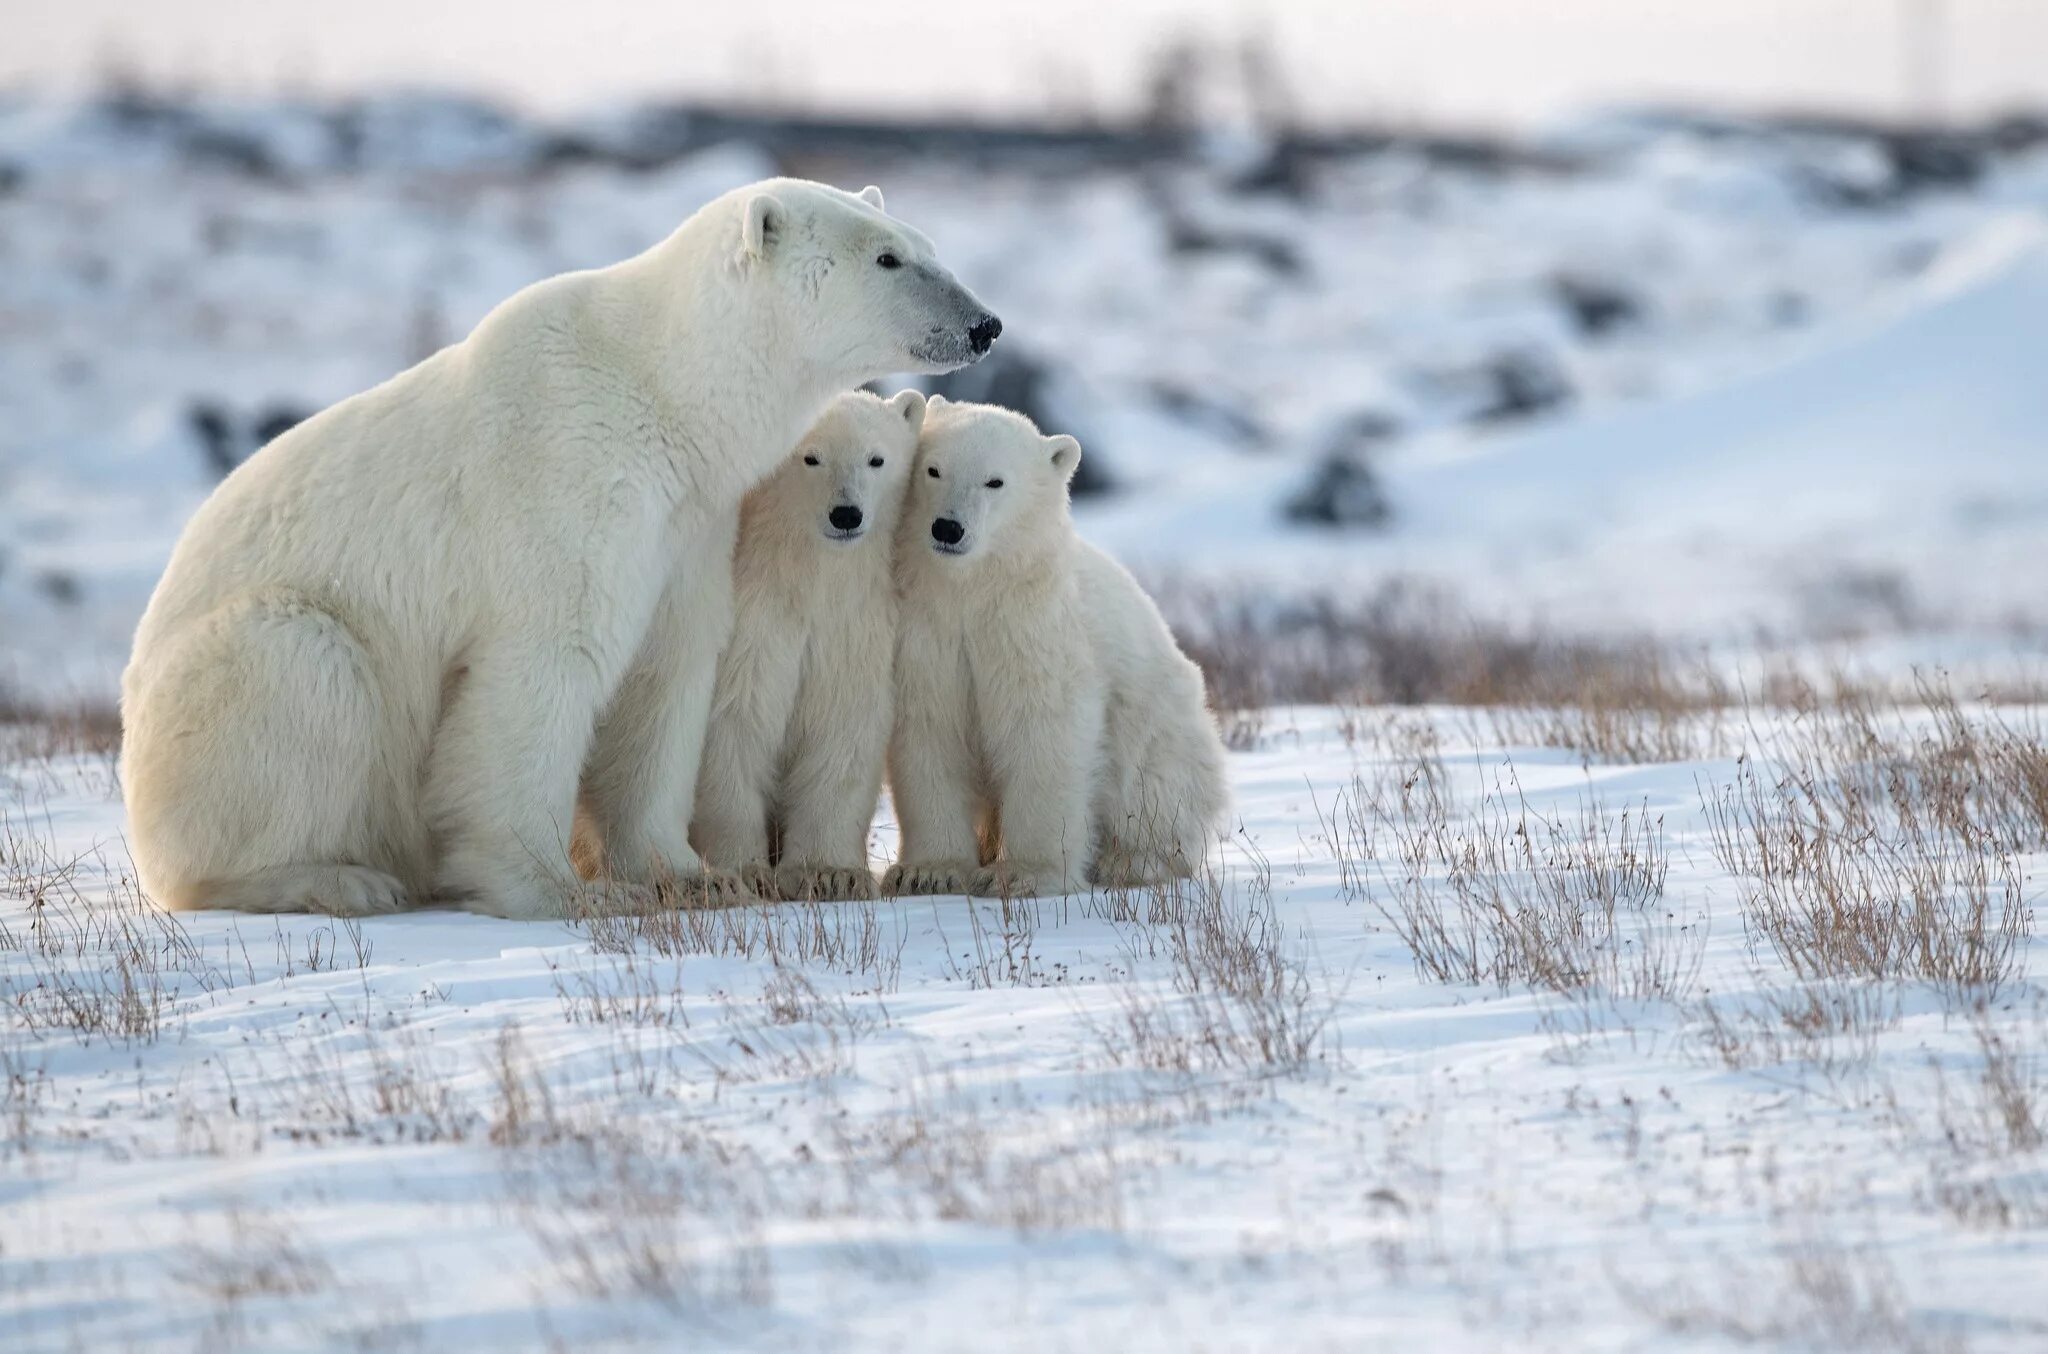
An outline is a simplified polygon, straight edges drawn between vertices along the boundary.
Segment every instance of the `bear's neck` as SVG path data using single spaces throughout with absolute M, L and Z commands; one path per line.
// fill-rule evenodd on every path
M 699 267 L 678 270 L 674 259 L 652 252 L 617 268 L 612 287 L 626 360 L 644 391 L 657 440 L 676 474 L 680 490 L 696 504 L 721 508 L 736 505 L 748 491 L 775 470 L 841 387 L 793 357 L 798 347 L 780 333 L 763 330 L 759 313 L 750 313 L 719 259 L 705 259 Z M 698 280 L 687 289 L 674 285 L 678 276 Z

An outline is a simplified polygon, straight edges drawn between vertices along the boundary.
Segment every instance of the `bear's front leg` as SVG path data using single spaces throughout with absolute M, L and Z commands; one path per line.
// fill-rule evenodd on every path
M 816 664 L 800 685 L 789 726 L 788 757 L 781 792 L 781 835 L 777 885 L 785 897 L 816 899 L 873 898 L 877 884 L 869 865 L 868 838 L 877 806 L 892 726 L 894 626 L 868 608 L 852 608 L 848 614 L 827 618 L 815 642 L 836 657 L 830 665 Z
M 691 846 L 688 833 L 711 708 L 717 664 L 732 627 L 730 567 L 720 558 L 706 564 L 702 572 L 670 579 L 639 653 L 598 727 L 583 781 L 583 802 L 599 837 L 598 865 L 608 878 L 641 887 L 674 887 L 685 904 L 724 904 L 746 900 L 747 888 L 735 873 L 708 867 Z
M 873 898 L 877 891 L 868 863 L 867 842 L 879 796 L 890 721 L 888 686 L 878 682 L 871 691 L 855 685 L 833 694 L 806 688 L 793 731 L 793 756 L 785 784 L 781 859 L 775 878 L 785 898 Z
M 960 681 L 959 651 L 906 627 L 897 668 L 896 706 L 887 758 L 889 781 L 901 832 L 900 860 L 885 873 L 881 891 L 891 895 L 962 893 L 980 866 L 980 845 L 975 826 L 982 807 L 968 722 L 968 693 Z
M 997 781 L 997 812 L 1001 839 L 999 856 L 970 879 L 966 890 L 978 896 L 1019 896 L 1086 893 L 1087 868 L 1093 842 L 1090 807 L 1104 713 L 1099 698 L 1071 691 L 1066 699 L 1049 702 L 1034 719 L 1029 711 L 1015 711 L 1012 718 L 993 719 L 985 730 Z
M 423 802 L 439 846 L 435 895 L 483 913 L 517 919 L 572 917 L 595 901 L 578 879 L 569 857 L 578 778 L 603 696 L 602 676 L 576 644 L 506 641 L 470 655 L 433 740 Z M 615 900 L 643 906 L 648 899 L 637 899 Z

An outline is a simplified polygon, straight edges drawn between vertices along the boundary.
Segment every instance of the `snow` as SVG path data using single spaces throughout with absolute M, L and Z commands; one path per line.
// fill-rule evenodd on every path
M 1148 543 L 1206 539 L 1205 570 L 1280 576 L 1324 563 L 1365 575 L 1407 571 L 1453 584 L 1491 611 L 1533 606 L 1564 623 L 1656 626 L 1668 616 L 1699 633 L 1728 635 L 1749 622 L 1798 627 L 1785 581 L 1856 571 L 1907 579 L 1925 610 L 1985 626 L 2031 605 L 2048 562 L 2048 393 L 2037 356 L 2048 343 L 2048 242 L 2038 213 L 1993 219 L 1858 333 L 1750 376 L 1663 401 L 1639 403 L 1508 434 L 1416 449 L 1387 464 L 1386 491 L 1398 506 L 1393 531 L 1365 544 L 1301 538 L 1273 518 L 1263 532 L 1231 533 L 1222 518 L 1239 509 L 1220 493 L 1191 491 L 1178 509 L 1150 500 L 1111 510 L 1104 534 L 1127 555 L 1144 560 Z
M 1150 573 L 1255 577 L 1279 590 L 1366 586 L 1396 571 L 1439 582 L 1483 613 L 1720 640 L 1758 625 L 1809 632 L 1843 578 L 1882 583 L 1927 615 L 1975 628 L 2039 612 L 2043 409 L 2030 355 L 2042 342 L 2040 218 L 2048 199 L 2048 153 L 1999 155 L 1976 185 L 1913 193 L 1897 189 L 1868 139 L 1681 118 L 1607 116 L 1558 133 L 1560 167 L 1499 172 L 1450 164 L 1401 146 L 1317 165 L 1305 199 L 1233 190 L 1240 164 L 1189 162 L 1142 175 L 1118 168 L 846 158 L 820 165 L 851 184 L 873 178 L 1007 320 L 1004 347 L 1052 362 L 1059 409 L 1121 491 L 1082 507 L 1084 531 Z M 266 414 L 309 411 L 368 386 L 465 332 L 491 305 L 530 280 L 637 253 L 712 194 L 776 169 L 760 150 L 731 143 L 635 172 L 612 162 L 550 162 L 548 147 L 571 143 L 625 158 L 683 130 L 654 109 L 620 109 L 554 128 L 425 92 L 337 108 L 287 101 L 62 104 L 27 98 L 0 107 L 0 600 L 0 676 L 39 691 L 111 691 L 135 621 L 181 525 L 215 480 L 192 422 L 201 404 L 224 412 L 241 455 Z M 1396 432 L 1377 457 L 1394 513 L 1387 533 L 1301 528 L 1281 516 L 1338 429 L 1364 415 Z M 1493 363 L 1524 359 L 1568 390 L 1567 402 L 1526 421 L 1480 421 Z M 1575 323 L 1559 289 L 1570 283 L 1617 293 L 1631 312 L 1599 332 Z
M 1691 761 L 1610 765 L 1480 710 L 1267 711 L 1257 745 L 1230 757 L 1239 820 L 1206 885 L 1171 900 L 912 900 L 738 909 L 659 926 L 516 924 L 438 911 L 364 922 L 159 914 L 133 895 L 112 765 L 100 757 L 13 760 L 0 779 L 0 1348 L 1236 1349 L 2041 1346 L 2048 1171 L 1998 1123 L 1983 1039 L 2003 1041 L 2038 1104 L 2048 1092 L 2038 945 L 2027 927 L 2013 979 L 1973 1004 L 1914 980 L 1800 980 L 1769 945 L 1713 842 L 1709 805 L 1805 723 L 1749 711 Z M 1155 579 L 1188 574 L 1274 597 L 1420 578 L 1522 632 L 1546 625 L 1726 642 L 1762 629 L 1811 645 L 1866 603 L 1890 618 L 1855 658 L 1887 679 L 1930 661 L 2038 678 L 2048 434 L 2048 154 L 2001 156 L 1974 187 L 1905 193 L 1857 138 L 1612 115 L 1557 132 L 1557 170 L 1484 173 L 1398 148 L 1321 165 L 1303 201 L 1234 191 L 1239 160 L 1124 169 L 832 163 L 851 187 L 872 178 L 1006 320 L 1005 344 L 1049 360 L 1062 407 L 1120 489 L 1079 509 L 1083 530 Z M 279 101 L 121 109 L 20 99 L 0 111 L 0 687 L 105 697 L 181 525 L 214 484 L 191 416 L 210 405 L 246 451 L 262 418 L 343 398 L 456 337 L 521 284 L 636 253 L 713 194 L 776 169 L 758 149 L 725 145 L 637 173 L 601 162 L 537 166 L 556 131 L 424 92 L 347 111 Z M 1394 927 L 1403 865 L 1385 823 L 1349 840 L 1339 822 L 1361 786 L 1399 786 L 1438 744 L 1456 841 L 1520 841 L 1507 824 L 1660 824 L 1669 875 L 1601 953 L 1616 966 L 1578 991 L 1428 978 Z M 1393 514 L 1384 533 L 1303 528 L 1280 514 L 1338 431 L 1366 414 L 1398 430 L 1375 459 Z M 1572 394 L 1533 419 L 1481 421 L 1484 367 L 1506 354 L 1534 355 Z M 1202 916 L 1264 962 L 1262 999 L 1216 981 L 1217 942 L 1192 942 L 1173 916 Z M 1635 315 L 1590 333 L 1558 301 L 1563 277 L 1617 288 Z M 617 110 L 567 129 L 601 150 L 677 133 L 645 110 Z M 1855 1018 L 1802 1035 L 1773 1008 L 1812 990 Z M 2031 918 L 2042 858 L 2001 855 Z
M 321 918 L 132 917 L 165 987 L 147 1038 L 30 1027 L 20 1016 L 107 969 L 120 945 L 63 941 L 84 903 L 0 889 L 7 1088 L 0 1145 L 0 1342 L 11 1350 L 204 1347 L 912 1349 L 1464 1348 L 1719 1348 L 1747 1342 L 2032 1349 L 2046 1331 L 2038 1153 L 1988 1157 L 1968 1177 L 2031 1210 L 2008 1226 L 1970 1224 L 1930 1202 L 1982 1061 L 1967 1017 L 1916 982 L 1842 983 L 1881 1016 L 1868 1036 L 1791 1040 L 1736 1071 L 1711 1051 L 1700 1003 L 1731 1013 L 1798 985 L 1744 924 L 1737 883 L 1715 862 L 1703 803 L 1738 774 L 1734 759 L 1614 766 L 1492 735 L 1468 712 L 1276 711 L 1261 747 L 1230 759 L 1241 829 L 1219 858 L 1228 918 L 1272 925 L 1298 989 L 1270 1058 L 1250 1039 L 1175 1043 L 1219 1009 L 1244 1034 L 1254 1007 L 1190 989 L 1170 924 L 1110 916 L 1111 900 L 908 900 L 720 913 L 721 923 L 780 939 L 780 961 L 720 943 L 607 951 L 597 930 L 429 912 L 347 926 Z M 1462 830 L 1487 830 L 1478 797 L 1492 789 L 1532 821 L 1662 823 L 1670 873 L 1625 946 L 1658 945 L 1685 991 L 1665 1000 L 1601 984 L 1581 996 L 1425 980 L 1371 898 L 1348 888 L 1330 827 L 1350 786 L 1411 767 L 1417 723 L 1437 728 Z M 16 764 L 9 831 L 37 833 L 103 921 L 122 913 L 121 819 L 103 763 Z M 1987 1018 L 2036 1073 L 2048 1008 L 2027 981 L 1999 992 Z M 1131 1012 L 1163 1037 L 1134 1041 Z M 894 849 L 886 813 L 874 849 Z

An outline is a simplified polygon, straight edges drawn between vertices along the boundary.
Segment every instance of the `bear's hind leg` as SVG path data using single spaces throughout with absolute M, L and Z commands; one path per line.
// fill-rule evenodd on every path
M 123 780 L 136 859 L 145 889 L 167 907 L 182 909 L 216 907 L 255 912 L 307 911 L 357 916 L 400 909 L 408 894 L 373 807 L 380 752 L 390 752 L 381 693 L 361 645 L 337 617 L 295 594 L 269 594 L 233 602 L 205 619 L 133 680 L 126 705 Z

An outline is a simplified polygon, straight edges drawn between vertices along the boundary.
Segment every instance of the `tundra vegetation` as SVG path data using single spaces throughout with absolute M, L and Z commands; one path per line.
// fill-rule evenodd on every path
M 138 892 L 121 840 L 113 720 L 95 706 L 8 705 L 0 847 L 0 1323 L 8 1348 L 431 1348 L 454 1338 L 496 1346 L 949 1344 L 968 1311 L 999 1311 L 977 1345 L 1263 1343 L 1282 1331 L 1340 1347 L 1387 1333 L 1474 1347 L 1573 1341 L 1919 1349 L 2030 1347 L 2048 1328 L 2035 1271 L 2048 1211 L 2048 1021 L 2033 936 L 2048 807 L 2040 692 L 1921 673 L 1882 679 L 1793 657 L 1726 659 L 1651 646 L 1323 619 L 1287 633 L 1214 599 L 1172 612 L 1232 733 L 1236 819 L 1195 879 L 1061 899 L 869 899 L 587 914 L 568 923 L 514 923 L 444 912 L 365 920 L 165 913 Z M 895 845 L 886 803 L 871 843 L 878 866 Z

